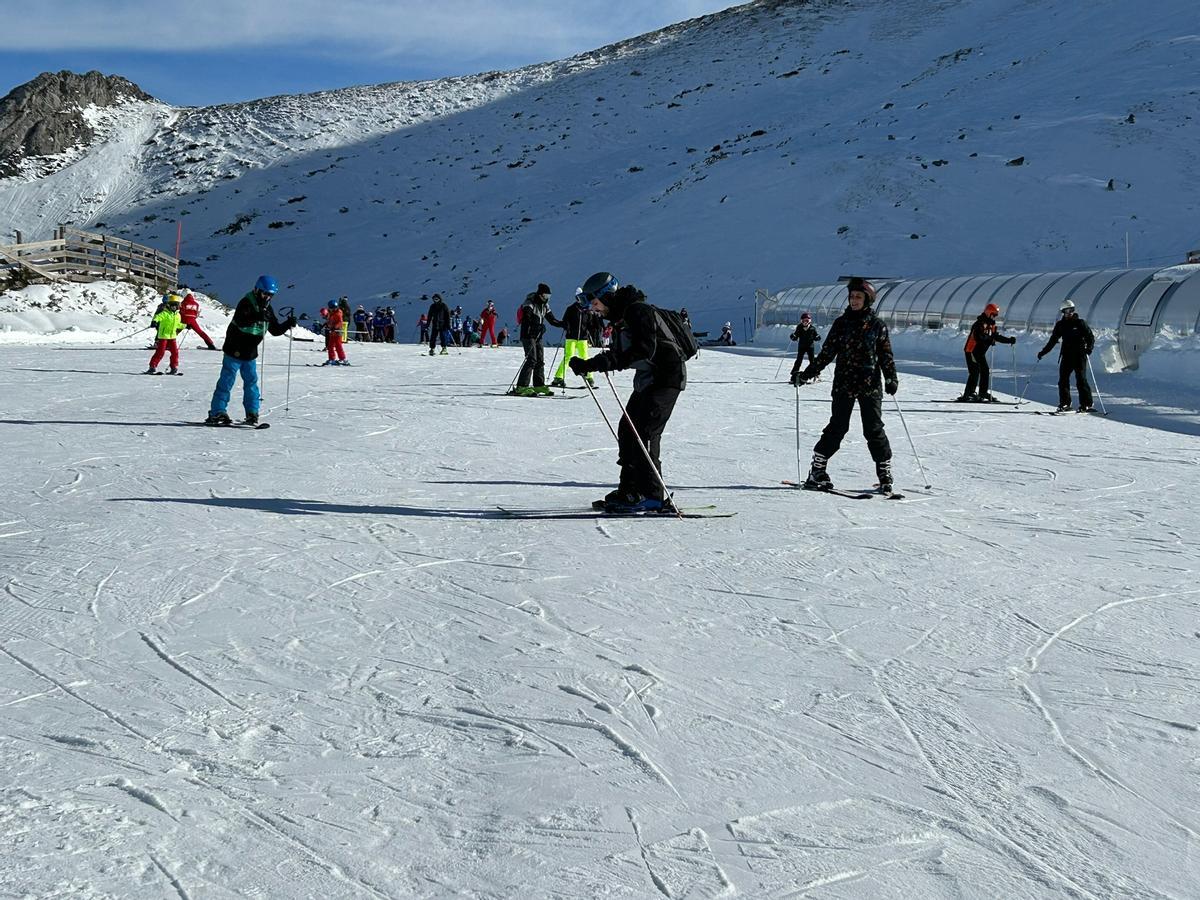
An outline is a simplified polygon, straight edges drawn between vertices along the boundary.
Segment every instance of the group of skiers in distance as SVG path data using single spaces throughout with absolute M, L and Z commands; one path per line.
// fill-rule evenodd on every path
M 565 388 L 568 369 L 589 392 L 596 387 L 595 374 L 633 368 L 634 384 L 617 429 L 619 479 L 617 487 L 594 505 L 612 514 L 680 514 L 662 477 L 661 438 L 687 382 L 686 362 L 699 350 L 686 309 L 678 312 L 651 305 L 643 292 L 608 272 L 597 272 L 580 285 L 560 318 L 551 311 L 551 287 L 543 282 L 527 295 L 517 313 L 524 359 L 507 393 L 519 397 L 549 396 L 555 388 Z M 847 308 L 831 325 L 825 338 L 813 327 L 811 314 L 804 312 L 791 336 L 798 351 L 789 380 L 796 388 L 814 381 L 829 364 L 835 364 L 830 418 L 813 449 L 808 477 L 798 486 L 812 490 L 835 490 L 827 468 L 847 433 L 857 405 L 865 439 L 875 465 L 878 491 L 893 497 L 892 453 L 882 418 L 883 394 L 896 395 L 900 385 L 887 326 L 873 309 L 877 289 L 866 279 L 854 276 L 847 281 Z M 236 306 L 222 346 L 224 358 L 205 425 L 233 425 L 227 409 L 238 376 L 243 381 L 244 424 L 260 427 L 257 358 L 264 334 L 282 335 L 298 323 L 292 309 L 281 319 L 271 305 L 279 286 L 273 277 L 263 274 Z M 1081 412 L 1092 410 L 1092 396 L 1085 370 L 1095 337 L 1069 298 L 1061 305 L 1061 316 L 1037 359 L 1042 359 L 1061 341 L 1059 376 L 1060 412 L 1070 408 L 1069 377 L 1075 376 Z M 199 306 L 186 288 L 166 294 L 152 321 L 157 341 L 147 374 L 158 374 L 157 365 L 170 353 L 170 374 L 179 374 L 178 335 L 194 329 L 211 350 L 217 347 L 198 325 Z M 960 402 L 990 402 L 987 350 L 996 343 L 1015 344 L 1015 337 L 1003 335 L 995 322 L 1001 308 L 990 302 L 972 325 L 964 349 L 969 378 Z M 348 365 L 343 345 L 349 305 L 344 297 L 322 309 L 328 365 Z M 425 318 L 430 356 L 453 345 L 453 315 L 441 294 L 435 294 Z M 564 330 L 562 361 L 547 384 L 543 343 L 548 323 Z M 505 330 L 495 333 L 497 311 L 490 298 L 480 315 L 480 346 L 502 344 Z

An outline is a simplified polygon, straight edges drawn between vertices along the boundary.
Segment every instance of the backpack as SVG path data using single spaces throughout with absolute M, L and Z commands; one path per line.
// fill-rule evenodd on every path
M 690 360 L 698 354 L 699 347 L 688 322 L 684 320 L 680 313 L 674 310 L 652 306 L 666 335 L 679 350 L 683 361 Z

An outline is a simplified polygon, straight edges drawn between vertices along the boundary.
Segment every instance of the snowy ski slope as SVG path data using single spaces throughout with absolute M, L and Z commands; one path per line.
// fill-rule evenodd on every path
M 905 502 L 855 501 L 783 489 L 796 470 L 796 420 L 805 459 L 828 415 L 828 381 L 796 391 L 773 381 L 778 359 L 703 350 L 665 440 L 665 475 L 683 503 L 714 503 L 736 517 L 700 521 L 503 519 L 496 506 L 579 508 L 609 489 L 615 474 L 613 441 L 586 392 L 533 401 L 502 396 L 520 361 L 512 348 L 429 358 L 413 346 L 350 346 L 354 369 L 321 369 L 315 346 L 270 338 L 265 349 L 266 431 L 200 428 L 221 357 L 185 350 L 183 378 L 144 378 L 141 346 L 5 346 L 0 441 L 7 472 L 0 491 L 0 759 L 0 895 L 48 897 L 993 897 L 1184 898 L 1198 886 L 1196 551 L 1199 438 L 1092 417 L 1036 415 L 1045 408 L 941 405 L 951 386 L 904 372 L 899 399 L 934 488 L 926 493 L 893 406 L 884 407 Z M 840 487 L 868 487 L 873 469 L 854 432 L 830 469 Z

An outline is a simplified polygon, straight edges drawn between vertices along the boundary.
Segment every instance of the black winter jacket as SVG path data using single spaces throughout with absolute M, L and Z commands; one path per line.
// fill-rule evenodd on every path
M 973 324 L 964 347 L 964 352 L 970 354 L 984 354 L 996 343 L 1015 344 L 1017 338 L 1003 335 L 999 331 L 994 318 L 984 313 L 979 315 Z
M 881 396 L 881 372 L 885 380 L 893 382 L 898 380 L 887 326 L 870 307 L 866 307 L 857 313 L 848 309 L 832 324 L 823 347 L 816 360 L 800 374 L 806 379 L 814 377 L 837 358 L 832 391 L 850 397 Z
M 625 285 L 609 297 L 609 319 L 613 322 L 612 342 L 610 348 L 587 361 L 584 371 L 606 372 L 631 368 L 635 369 L 634 391 L 642 391 L 654 388 L 669 388 L 683 391 L 686 387 L 687 376 L 685 360 L 651 304 L 646 302 L 645 295 L 631 285 Z
M 789 338 L 798 342 L 798 351 L 802 352 L 806 351 L 822 340 L 820 333 L 811 324 L 808 326 L 798 325 Z
M 521 308 L 520 325 L 520 340 L 540 340 L 545 335 L 546 322 L 563 328 L 563 323 L 555 317 L 549 308 L 549 297 L 535 292 L 527 295 L 524 303 Z
M 1094 347 L 1094 335 L 1085 320 L 1073 315 L 1061 319 L 1056 323 L 1047 343 L 1039 354 L 1039 358 L 1049 353 L 1060 339 L 1062 340 L 1061 357 L 1067 359 L 1079 362 L 1086 356 L 1091 354 Z
M 448 305 L 441 298 L 432 302 L 427 314 L 429 327 L 431 334 L 438 336 L 450 328 L 450 313 Z
M 275 336 L 280 336 L 286 332 L 292 323 L 279 321 L 271 305 L 270 298 L 261 299 L 256 291 L 252 290 L 239 301 L 227 330 L 222 349 L 224 353 L 242 361 L 257 359 L 259 347 L 266 331 Z
M 564 340 L 582 340 L 593 341 L 598 317 L 586 306 L 582 306 L 578 303 L 573 303 L 564 313 L 558 326 L 564 330 Z

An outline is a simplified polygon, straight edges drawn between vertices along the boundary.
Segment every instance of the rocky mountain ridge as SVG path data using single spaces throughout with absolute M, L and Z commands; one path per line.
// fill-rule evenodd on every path
M 96 134 L 84 113 L 90 107 L 111 107 L 130 100 L 154 100 L 151 96 L 135 84 L 120 76 L 107 76 L 97 70 L 81 74 L 65 71 L 47 72 L 14 89 L 0 100 L 0 178 L 20 173 L 24 162 L 57 156 L 74 147 L 89 145 Z

